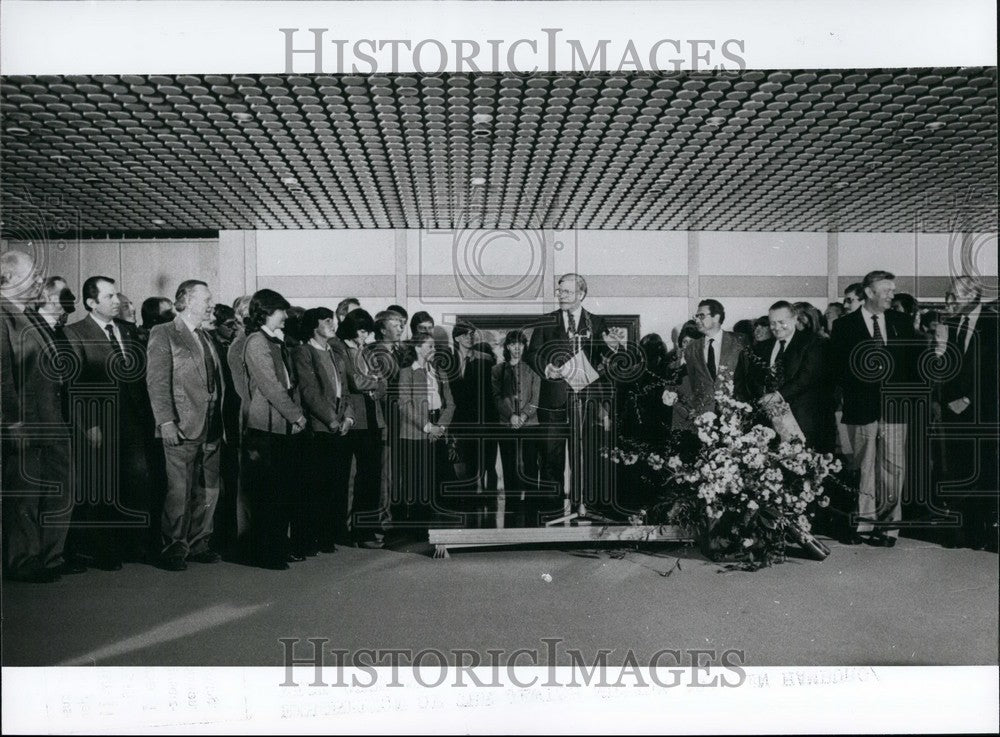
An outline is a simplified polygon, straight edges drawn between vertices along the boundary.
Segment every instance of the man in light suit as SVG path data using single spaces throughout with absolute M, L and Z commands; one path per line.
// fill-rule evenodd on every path
M 674 408 L 672 424 L 675 430 L 693 430 L 695 419 L 705 412 L 715 410 L 715 393 L 724 386 L 727 379 L 732 379 L 734 395 L 741 399 L 744 394 L 744 368 L 741 355 L 746 345 L 740 335 L 721 329 L 725 319 L 725 307 L 714 298 L 700 301 L 694 318 L 702 337 L 689 343 L 685 350 L 685 363 L 687 367 L 687 374 L 680 388 L 678 401 Z
M 905 409 L 898 400 L 906 385 L 915 383 L 917 360 L 920 349 L 924 344 L 915 333 L 912 320 L 905 314 L 891 310 L 895 289 L 895 276 L 889 272 L 878 270 L 866 275 L 862 283 L 866 299 L 861 308 L 838 319 L 834 324 L 829 347 L 834 379 L 843 391 L 843 422 L 847 431 L 855 462 L 860 471 L 860 479 L 856 529 L 849 534 L 845 542 L 856 545 L 862 542 L 861 534 L 872 532 L 869 543 L 893 548 L 899 533 L 898 523 L 902 518 L 901 498 L 905 475 L 907 425 Z
M 0 255 L 0 345 L 3 391 L 0 411 L 3 439 L 4 564 L 7 575 L 14 580 L 42 583 L 56 581 L 63 572 L 82 572 L 83 567 L 64 563 L 63 555 L 73 502 L 68 466 L 70 437 L 66 414 L 66 382 L 59 369 L 65 360 L 58 357 L 60 346 L 53 331 L 37 311 L 27 309 L 39 294 L 44 281 L 31 255 L 13 249 Z
M 533 330 L 524 359 L 542 378 L 539 398 L 538 419 L 547 432 L 542 442 L 540 474 L 543 486 L 537 507 L 540 514 L 555 511 L 561 505 L 568 438 L 572 490 L 571 501 L 578 504 L 594 503 L 613 504 L 615 500 L 598 496 L 608 486 L 598 482 L 599 451 L 608 418 L 606 411 L 607 396 L 614 389 L 607 376 L 606 368 L 613 353 L 625 348 L 625 340 L 620 330 L 608 330 L 602 318 L 584 309 L 582 303 L 587 294 L 587 283 L 582 276 L 570 273 L 560 277 L 556 292 L 560 309 L 545 315 Z M 569 359 L 581 351 L 600 378 L 576 395 L 567 380 L 566 368 L 572 365 Z
M 220 360 L 211 339 L 201 326 L 212 317 L 212 296 L 206 282 L 188 279 L 178 286 L 174 305 L 177 315 L 172 322 L 155 326 L 151 331 L 147 352 L 147 384 L 156 426 L 156 436 L 161 438 L 166 461 L 167 491 L 161 518 L 162 549 L 160 554 L 162 568 L 173 571 L 185 570 L 187 560 L 214 564 L 220 556 L 209 547 L 215 508 L 219 495 L 220 447 L 223 438 L 222 409 L 224 387 Z
M 91 565 L 106 570 L 119 570 L 123 560 L 141 560 L 150 546 L 150 448 L 147 443 L 148 428 L 152 422 L 145 380 L 145 353 L 135 325 L 118 319 L 120 305 L 114 280 L 105 276 L 92 276 L 85 280 L 81 292 L 88 317 L 65 327 L 65 334 L 79 364 L 79 372 L 72 384 L 72 420 L 81 434 L 83 451 L 79 478 L 86 496 L 74 512 L 74 529 L 70 537 L 74 551 L 92 558 Z

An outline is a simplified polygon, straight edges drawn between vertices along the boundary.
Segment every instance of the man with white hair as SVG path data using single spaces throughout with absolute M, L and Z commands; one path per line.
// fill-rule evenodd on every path
M 945 438 L 946 479 L 950 486 L 946 504 L 962 513 L 962 523 L 954 543 L 980 549 L 997 550 L 998 439 L 996 430 L 998 419 L 998 311 L 996 302 L 982 303 L 983 286 L 980 280 L 967 276 L 953 278 L 949 292 L 955 299 L 955 313 L 938 326 L 936 352 L 940 356 L 947 352 L 958 367 L 941 386 L 942 424 L 955 430 L 954 436 Z
M 2 419 L 5 562 L 6 573 L 11 579 L 39 583 L 55 581 L 65 572 L 80 572 L 81 567 L 64 565 L 63 554 L 73 502 L 68 473 L 69 433 L 65 411 L 65 384 L 57 369 L 64 363 L 58 356 L 59 349 L 52 332 L 35 310 L 25 310 L 39 298 L 45 281 L 32 256 L 16 249 L 0 254 L 0 350 L 3 391 L 0 413 Z

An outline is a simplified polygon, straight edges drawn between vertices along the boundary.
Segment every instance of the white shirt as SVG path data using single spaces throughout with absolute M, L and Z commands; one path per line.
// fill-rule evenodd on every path
M 967 351 L 975 328 L 981 313 L 981 304 L 977 304 L 975 308 L 967 314 L 967 329 L 964 344 L 962 347 L 963 353 Z M 959 331 L 961 328 L 961 321 L 959 324 Z
M 269 330 L 266 326 L 261 326 L 261 331 L 267 335 L 280 341 L 283 343 L 284 339 L 283 331 L 280 330 L 274 331 Z M 277 377 L 282 382 L 286 389 L 290 389 L 291 387 L 290 377 L 287 368 L 283 363 L 284 377 Z
M 196 332 L 194 327 L 193 329 L 190 324 L 182 318 L 181 321 L 187 328 L 191 334 L 195 341 L 198 346 L 199 353 L 202 359 L 204 359 L 204 348 L 200 338 Z
M 582 306 L 578 306 L 575 310 L 571 311 L 562 310 L 562 314 L 564 327 L 568 334 L 569 330 L 569 314 L 573 315 L 575 326 L 575 333 L 579 334 L 581 330 L 581 321 L 583 309 Z
M 337 399 L 341 399 L 341 384 L 336 364 L 333 360 L 332 349 L 327 342 L 320 343 L 314 337 L 309 340 L 309 344 L 317 350 L 328 354 L 333 366 L 332 377 L 335 387 L 335 395 Z
M 888 332 L 884 313 L 880 313 L 876 314 L 869 311 L 866 306 L 861 306 L 861 310 L 864 320 L 865 325 L 871 337 L 875 337 L 873 322 L 872 318 L 875 317 L 878 324 L 882 339 L 884 345 L 887 341 Z
M 772 367 L 774 366 L 781 343 L 784 342 L 785 351 L 787 352 L 790 343 L 795 334 L 793 333 L 792 337 L 784 339 L 776 339 L 770 357 L 769 366 Z
M 717 333 L 711 336 L 706 335 L 704 336 L 703 357 L 707 367 L 708 362 L 709 340 L 715 341 L 711 344 L 714 348 L 716 369 L 718 369 L 719 363 L 719 359 L 721 352 L 721 347 L 723 331 L 720 329 Z
M 105 321 L 98 317 L 97 313 L 91 312 L 90 317 L 99 327 L 103 334 L 107 335 L 107 325 L 111 325 L 113 334 L 121 349 L 124 353 L 124 345 L 122 336 L 118 326 L 112 321 Z
M 58 325 L 59 321 L 59 315 L 53 315 L 48 313 L 44 313 L 39 310 L 39 315 L 43 318 L 50 328 L 54 329 Z
M 440 410 L 443 405 L 438 386 L 437 378 L 430 367 L 426 365 L 422 366 L 415 361 L 412 365 L 413 370 L 424 370 L 426 375 L 427 390 L 428 396 L 428 411 Z

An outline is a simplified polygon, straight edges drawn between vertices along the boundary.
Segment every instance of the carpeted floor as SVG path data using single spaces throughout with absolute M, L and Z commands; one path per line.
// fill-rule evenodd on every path
M 354 651 L 365 648 L 545 650 L 541 638 L 560 638 L 557 661 L 567 664 L 566 648 L 576 648 L 589 660 L 601 648 L 615 651 L 608 662 L 620 662 L 629 648 L 640 660 L 663 648 L 743 650 L 746 665 L 941 664 L 996 665 L 998 661 L 998 556 L 992 553 L 949 549 L 915 539 L 901 539 L 895 550 L 829 543 L 833 554 L 823 563 L 797 559 L 754 573 L 724 571 L 688 547 L 662 546 L 646 550 L 574 548 L 460 551 L 444 561 L 411 552 L 347 549 L 310 559 L 280 573 L 231 564 L 193 565 L 184 573 L 172 573 L 134 564 L 116 573 L 92 571 L 48 585 L 3 583 L 3 665 L 281 665 L 284 659 L 280 638 L 327 638 L 327 647 Z

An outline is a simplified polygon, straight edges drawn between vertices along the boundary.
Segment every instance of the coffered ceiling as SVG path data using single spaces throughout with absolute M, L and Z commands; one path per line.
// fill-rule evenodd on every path
M 937 68 L 933 69 L 749 71 L 738 73 L 379 76 L 82 76 L 6 77 L 2 87 L 2 198 L 4 234 L 10 237 L 61 229 L 87 234 L 142 233 L 157 234 L 234 229 L 485 227 L 685 230 L 902 231 L 995 230 L 997 215 L 997 68 Z

